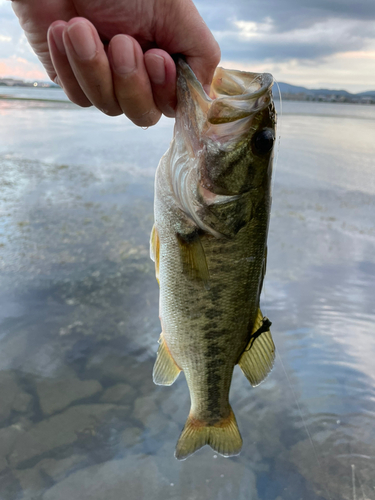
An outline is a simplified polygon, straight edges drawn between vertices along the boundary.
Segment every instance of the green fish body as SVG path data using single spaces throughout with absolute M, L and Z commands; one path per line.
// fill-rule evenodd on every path
M 178 104 L 174 136 L 169 149 L 160 161 L 155 178 L 155 222 L 151 238 L 151 253 L 160 287 L 160 316 L 162 331 L 153 377 L 156 384 L 171 385 L 183 369 L 191 396 L 191 411 L 176 447 L 175 458 L 184 459 L 206 444 L 225 457 L 240 453 L 242 441 L 229 400 L 229 392 L 234 366 L 238 363 L 252 385 L 258 385 L 272 369 L 275 349 L 269 329 L 271 322 L 260 313 L 259 300 L 266 268 L 266 246 L 271 203 L 271 177 L 276 118 L 271 91 L 272 75 L 217 69 L 211 88 L 211 97 L 207 96 L 191 69 L 183 60 L 179 60 L 177 86 Z

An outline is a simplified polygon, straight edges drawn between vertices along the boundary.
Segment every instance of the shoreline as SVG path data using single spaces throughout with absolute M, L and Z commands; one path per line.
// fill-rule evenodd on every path
M 0 100 L 7 100 L 26 101 L 47 102 L 70 104 L 75 106 L 76 105 L 72 102 L 68 100 L 54 99 L 31 98 L 27 97 L 19 97 L 9 96 L 5 94 L 0 94 Z

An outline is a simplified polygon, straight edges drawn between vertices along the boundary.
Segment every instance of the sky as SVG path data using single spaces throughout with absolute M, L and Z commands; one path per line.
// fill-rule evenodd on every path
M 280 81 L 312 88 L 344 89 L 353 92 L 375 90 L 375 0 L 196 0 L 195 4 L 220 45 L 222 52 L 221 65 L 228 68 L 242 69 L 257 72 L 270 72 Z M 10 0 L 0 0 L 0 77 L 10 76 L 30 80 L 49 80 L 41 64 L 30 48 L 13 12 Z

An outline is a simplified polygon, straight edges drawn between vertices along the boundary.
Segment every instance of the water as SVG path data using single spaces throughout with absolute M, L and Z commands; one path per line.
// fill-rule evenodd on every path
M 242 455 L 224 460 L 207 446 L 183 463 L 173 459 L 174 447 L 189 410 L 188 388 L 182 374 L 172 387 L 156 387 L 150 379 L 160 330 L 158 315 L 158 289 L 147 245 L 152 224 L 153 180 L 155 168 L 171 138 L 173 121 L 167 119 L 146 131 L 136 128 L 123 117 L 108 118 L 92 109 L 80 109 L 68 103 L 0 100 L 0 395 L 0 500 L 150 499 L 355 500 L 375 499 L 375 336 L 375 217 L 374 153 L 375 107 L 318 103 L 285 102 L 281 128 L 281 145 L 275 175 L 267 270 L 261 309 L 273 321 L 272 332 L 278 350 L 275 370 L 261 386 L 253 389 L 236 367 L 230 397 L 244 441 Z
M 38 87 L 14 87 L 0 86 L 0 96 L 4 99 L 13 99 L 11 98 L 22 99 L 48 101 L 60 101 L 69 102 L 68 98 L 61 88 L 57 87 L 46 88 Z M 29 102 L 28 104 L 29 106 L 33 103 Z

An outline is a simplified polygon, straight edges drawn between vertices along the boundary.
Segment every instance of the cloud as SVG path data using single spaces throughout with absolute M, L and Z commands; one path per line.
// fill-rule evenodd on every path
M 3 42 L 11 42 L 12 38 L 8 36 L 2 35 L 0 33 L 0 40 L 1 44 Z
M 29 45 L 25 36 L 12 9 L 10 1 L 5 2 L 0 0 L 0 20 L 1 24 L 0 43 L 0 77 L 10 76 L 28 79 L 38 79 L 49 80 L 41 64 Z
M 230 29 L 219 31 L 214 31 L 215 36 L 222 48 L 223 57 L 237 60 L 250 59 L 255 61 L 267 59 L 283 61 L 294 59 L 299 59 L 305 61 L 319 59 L 337 53 L 365 49 L 375 38 L 375 23 L 371 21 L 347 20 L 331 19 L 314 24 L 307 28 L 292 28 L 288 31 L 277 32 L 273 20 L 269 18 L 261 23 L 242 20 L 233 20 Z
M 13 55 L 7 58 L 0 59 L 0 77 L 14 77 L 22 79 L 31 80 L 47 80 L 45 71 L 41 64 L 37 62 L 31 62 L 19 57 Z
M 374 76 L 375 60 L 375 41 L 368 51 L 351 51 L 343 53 L 331 55 L 321 60 L 302 65 L 300 60 L 294 59 L 282 62 L 280 61 L 274 61 L 240 62 L 235 60 L 225 59 L 220 63 L 225 67 L 247 71 L 264 72 L 269 72 L 273 74 L 278 81 L 282 81 L 311 88 L 323 88 L 344 89 L 355 93 L 370 90 L 375 90 Z
M 285 61 L 294 59 L 313 60 L 342 52 L 365 49 L 371 41 L 375 39 L 375 0 L 360 0 L 356 2 L 345 0 L 269 0 L 265 2 L 261 0 L 233 0 L 229 2 L 222 0 L 217 0 L 216 6 L 198 1 L 197 5 L 221 46 L 223 57 L 238 60 L 249 59 L 256 60 L 268 59 Z
M 318 0 L 251 0 L 230 0 L 216 0 L 214 4 L 210 2 L 202 0 L 195 2 L 198 8 L 212 29 L 223 29 L 226 19 L 230 21 L 237 18 L 258 23 L 262 22 L 267 18 L 272 18 L 276 32 L 290 31 L 291 29 L 306 28 L 319 22 L 331 19 L 370 20 L 375 21 L 375 5 L 373 0 Z

